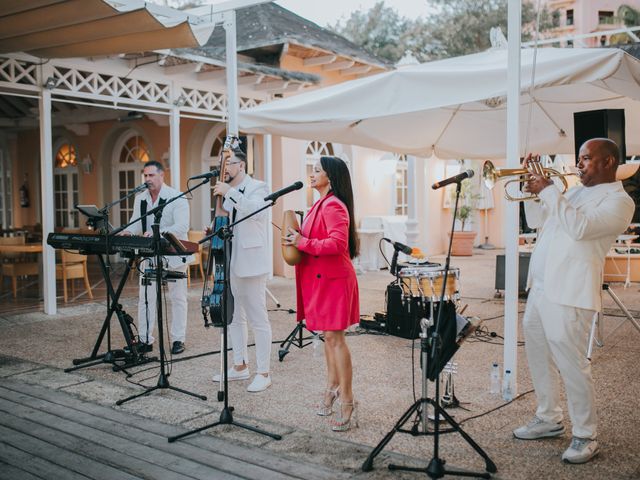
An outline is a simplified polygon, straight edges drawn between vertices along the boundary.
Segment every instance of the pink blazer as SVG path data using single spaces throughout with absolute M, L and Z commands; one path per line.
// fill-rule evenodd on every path
M 296 266 L 297 316 L 298 321 L 305 319 L 307 327 L 311 330 L 344 330 L 351 325 L 359 322 L 359 299 L 357 279 L 349 254 L 348 236 L 349 228 L 349 215 L 345 204 L 330 193 L 315 203 L 302 224 L 301 237 L 297 248 L 304 254 L 301 262 Z

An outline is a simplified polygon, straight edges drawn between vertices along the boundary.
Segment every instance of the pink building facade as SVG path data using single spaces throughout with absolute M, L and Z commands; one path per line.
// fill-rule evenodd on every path
M 562 46 L 591 47 L 610 45 L 611 32 L 624 27 L 624 23 L 618 16 L 618 9 L 624 4 L 640 11 L 640 0 L 548 0 L 545 2 L 547 9 L 551 12 L 555 28 L 544 33 L 546 37 L 571 37 L 577 35 L 602 32 L 602 35 L 584 39 L 568 40 L 561 42 Z

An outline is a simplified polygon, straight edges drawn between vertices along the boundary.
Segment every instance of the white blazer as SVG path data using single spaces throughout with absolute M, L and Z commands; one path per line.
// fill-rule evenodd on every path
M 179 240 L 188 240 L 189 220 L 190 216 L 189 211 L 189 202 L 183 197 L 166 206 L 162 212 L 160 227 L 160 233 L 168 232 L 173 233 Z M 133 213 L 130 221 L 141 216 L 141 204 L 142 200 L 146 200 L 147 204 L 147 212 L 159 204 L 161 198 L 167 201 L 181 193 L 177 190 L 163 184 L 159 193 L 157 203 L 153 205 L 150 193 L 146 190 L 135 197 Z M 175 268 L 192 263 L 194 259 L 193 255 L 185 257 L 173 256 L 165 257 L 169 268 Z M 125 229 L 133 235 L 143 235 L 142 221 L 139 221 Z M 151 231 L 151 227 L 154 221 L 154 215 L 146 216 L 146 231 Z
M 588 187 L 580 186 L 570 189 L 564 196 L 555 186 L 547 187 L 539 193 L 540 202 L 525 202 L 525 210 L 528 225 L 533 228 L 542 227 L 539 237 L 539 242 L 548 234 L 557 233 L 548 244 L 547 257 L 544 261 L 544 292 L 549 301 L 568 306 L 591 310 L 601 311 L 601 291 L 605 258 L 617 236 L 625 231 L 631 221 L 635 209 L 634 202 L 624 190 L 620 181 Z M 532 278 L 530 268 L 527 288 L 531 287 Z M 533 263 L 538 249 L 534 249 L 531 261 Z M 550 228 L 553 221 L 556 228 Z
M 268 209 L 240 223 L 234 227 L 232 243 L 231 270 L 232 274 L 239 277 L 250 277 L 270 273 L 271 266 L 269 260 L 271 253 L 268 248 Z M 224 198 L 223 207 L 233 219 L 233 210 L 236 210 L 235 219 L 238 220 L 269 203 L 263 200 L 269 193 L 266 183 L 252 178 L 247 174 L 242 183 L 229 189 Z

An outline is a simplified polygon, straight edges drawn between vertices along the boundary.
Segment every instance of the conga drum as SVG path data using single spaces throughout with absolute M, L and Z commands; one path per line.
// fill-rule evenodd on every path
M 300 228 L 295 211 L 291 210 L 285 210 L 283 214 L 282 233 L 282 237 L 286 236 L 290 228 L 291 228 L 299 232 Z M 287 264 L 293 266 L 299 263 L 302 258 L 301 252 L 294 246 L 282 245 L 282 254 L 284 259 Z

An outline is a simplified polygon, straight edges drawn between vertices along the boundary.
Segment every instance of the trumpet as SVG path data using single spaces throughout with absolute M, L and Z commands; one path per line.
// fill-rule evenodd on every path
M 508 177 L 518 177 L 510 180 L 505 183 L 505 198 L 510 201 L 520 201 L 537 200 L 538 196 L 534 194 L 528 196 L 516 197 L 509 195 L 507 188 L 508 184 L 516 182 L 527 182 L 532 176 L 531 172 L 526 168 L 510 169 L 497 169 L 490 160 L 486 160 L 483 166 L 482 176 L 488 189 L 492 189 L 498 181 Z M 565 193 L 568 188 L 568 183 L 565 177 L 572 176 L 580 176 L 580 172 L 570 172 L 562 173 L 554 169 L 548 168 L 542 168 L 543 174 L 548 178 L 558 177 L 563 185 L 562 193 Z

